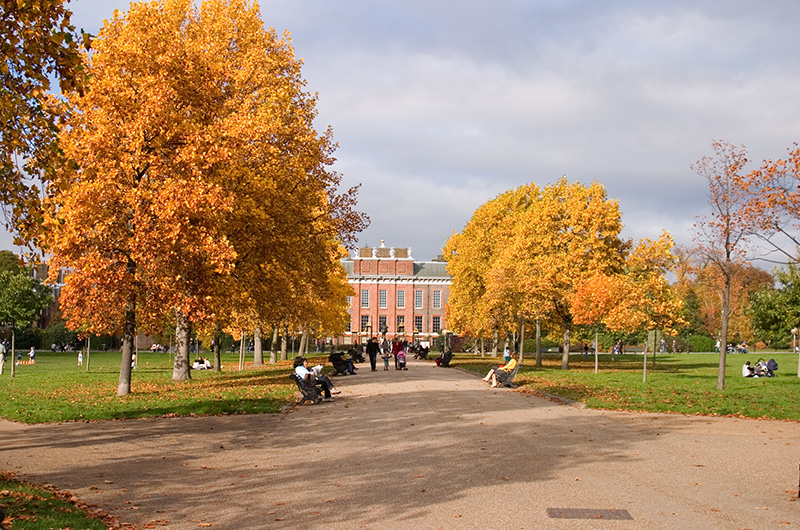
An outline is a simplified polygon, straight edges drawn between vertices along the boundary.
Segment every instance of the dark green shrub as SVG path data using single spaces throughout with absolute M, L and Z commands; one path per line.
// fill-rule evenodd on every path
M 691 352 L 715 352 L 716 346 L 716 339 L 703 335 L 691 335 L 687 341 Z

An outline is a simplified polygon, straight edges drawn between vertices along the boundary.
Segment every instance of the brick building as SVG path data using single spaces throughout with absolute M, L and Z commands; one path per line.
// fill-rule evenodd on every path
M 349 281 L 356 294 L 348 299 L 350 320 L 343 342 L 347 345 L 357 341 L 363 343 L 368 336 L 378 336 L 385 330 L 387 339 L 398 337 L 413 341 L 426 341 L 439 336 L 442 330 L 446 329 L 445 312 L 451 281 L 444 261 L 415 261 L 410 248 L 385 247 L 383 240 L 381 246 L 360 248 L 354 256 L 346 258 L 342 262 L 347 272 Z

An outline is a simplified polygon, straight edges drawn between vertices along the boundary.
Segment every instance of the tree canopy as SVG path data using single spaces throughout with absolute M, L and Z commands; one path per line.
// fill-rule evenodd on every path
M 31 236 L 40 223 L 41 216 L 38 200 L 41 189 L 36 184 L 40 178 L 47 179 L 51 169 L 52 155 L 56 147 L 55 118 L 44 103 L 51 89 L 51 78 L 56 78 L 62 90 L 81 89 L 83 68 L 79 51 L 81 44 L 88 45 L 89 35 L 79 35 L 70 22 L 70 12 L 66 9 L 64 0 L 5 0 L 0 3 L 0 45 L 5 59 L 0 64 L 0 202 L 10 208 L 12 224 L 25 236 Z
M 85 63 L 90 76 L 84 93 L 72 92 L 65 106 L 61 140 L 67 161 L 54 183 L 47 242 L 54 271 L 63 266 L 73 269 L 62 291 L 61 304 L 70 326 L 98 333 L 123 330 L 125 345 L 132 341 L 134 328 L 157 332 L 176 317 L 183 334 L 190 325 L 239 324 L 243 314 L 267 322 L 279 318 L 273 302 L 297 293 L 300 287 L 331 279 L 342 247 L 367 220 L 354 210 L 356 188 L 338 195 L 339 175 L 327 170 L 334 146 L 329 131 L 319 136 L 313 126 L 316 98 L 306 92 L 289 38 L 264 29 L 256 3 L 244 0 L 205 0 L 199 8 L 189 0 L 157 0 L 133 5 L 128 13 L 119 12 L 103 26 Z M 130 385 L 129 354 L 124 346 L 118 394 L 128 393 Z M 188 378 L 188 359 L 178 353 L 173 378 Z M 253 311 L 236 311 L 243 302 Z
M 461 234 L 454 234 L 445 248 L 449 271 L 453 277 L 449 306 L 450 322 L 454 329 L 473 332 L 508 328 L 521 318 L 546 318 L 562 329 L 564 336 L 564 353 L 561 367 L 567 370 L 570 336 L 574 321 L 571 301 L 576 290 L 585 279 L 599 273 L 611 274 L 622 270 L 630 243 L 619 238 L 622 225 L 617 201 L 608 199 L 604 187 L 596 182 L 588 186 L 563 179 L 542 189 L 533 183 L 505 193 L 480 207 Z

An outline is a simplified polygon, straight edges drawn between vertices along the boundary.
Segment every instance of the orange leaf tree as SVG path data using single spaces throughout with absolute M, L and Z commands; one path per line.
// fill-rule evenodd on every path
M 4 58 L 0 66 L 0 159 L 0 203 L 11 206 L 11 220 L 22 237 L 17 242 L 36 237 L 41 221 L 39 190 L 35 183 L 41 177 L 48 181 L 52 167 L 52 157 L 57 149 L 55 117 L 44 104 L 51 85 L 50 78 L 56 78 L 62 90 L 76 89 L 81 87 L 83 70 L 79 49 L 82 40 L 88 44 L 88 34 L 81 37 L 70 23 L 70 12 L 66 9 L 63 0 L 0 1 L 0 40 L 3 44 Z
M 760 168 L 750 172 L 745 179 L 745 185 L 749 194 L 746 211 L 753 218 L 755 235 L 765 244 L 770 252 L 761 259 L 778 263 L 792 262 L 797 263 L 800 259 L 797 253 L 800 243 L 797 232 L 800 228 L 800 145 L 794 144 L 788 151 L 787 158 L 775 160 L 765 160 Z
M 365 221 L 352 210 L 355 190 L 336 196 L 337 176 L 323 168 L 332 161 L 330 133 L 318 137 L 312 126 L 315 99 L 302 91 L 303 82 L 289 42 L 264 29 L 256 4 L 243 0 L 206 0 L 199 9 L 189 0 L 161 0 L 133 5 L 127 14 L 117 13 L 101 30 L 87 67 L 91 75 L 86 94 L 71 96 L 62 139 L 67 158 L 76 162 L 63 171 L 56 188 L 49 241 L 54 267 L 72 267 L 61 301 L 72 324 L 94 332 L 124 329 L 119 394 L 130 392 L 130 353 L 135 325 L 155 332 L 177 316 L 179 346 L 172 379 L 189 378 L 188 337 L 192 323 L 219 328 L 230 323 L 237 303 L 248 302 L 258 315 L 266 315 L 271 297 L 281 297 L 307 279 L 301 276 L 319 256 L 292 261 L 295 256 L 320 252 L 325 259 Z
M 681 317 L 682 301 L 676 289 L 669 285 L 665 275 L 673 263 L 672 248 L 674 244 L 670 235 L 666 232 L 656 241 L 643 239 L 626 258 L 624 268 L 617 273 L 598 272 L 587 278 L 576 289 L 572 298 L 572 310 L 577 324 L 602 324 L 611 330 L 660 330 L 670 333 L 675 333 L 675 326 L 685 324 Z

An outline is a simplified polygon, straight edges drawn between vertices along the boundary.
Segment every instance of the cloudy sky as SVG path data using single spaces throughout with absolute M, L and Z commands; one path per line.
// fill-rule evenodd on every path
M 362 245 L 412 246 L 416 259 L 434 259 L 453 231 L 460 231 L 478 206 L 502 192 L 532 181 L 544 186 L 565 175 L 571 181 L 604 183 L 610 197 L 619 199 L 627 238 L 656 237 L 667 228 L 679 243 L 690 243 L 693 217 L 706 211 L 706 182 L 690 170 L 690 164 L 709 153 L 712 138 L 745 145 L 756 165 L 764 158 L 780 158 L 800 135 L 800 2 L 794 0 L 584 1 L 492 0 L 476 1 L 260 0 L 265 25 L 290 31 L 297 56 L 302 58 L 309 91 L 319 93 L 319 127 L 332 126 L 339 148 L 334 169 L 343 175 L 345 186 L 362 183 L 359 206 L 373 220 L 359 240 Z M 115 9 L 127 10 L 128 0 L 71 0 L 74 24 L 94 34 Z

